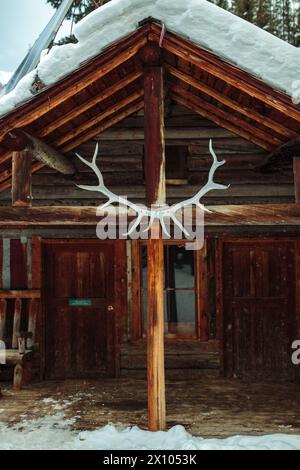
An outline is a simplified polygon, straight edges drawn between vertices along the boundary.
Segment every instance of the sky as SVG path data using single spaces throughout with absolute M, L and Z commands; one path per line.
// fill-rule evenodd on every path
M 9 76 L 2 73 L 4 72 L 14 72 L 25 56 L 29 48 L 34 42 L 47 24 L 51 17 L 55 11 L 45 0 L 0 0 L 0 75 L 3 84 L 4 78 Z M 70 30 L 70 23 L 67 21 L 60 34 L 61 35 L 69 34 Z

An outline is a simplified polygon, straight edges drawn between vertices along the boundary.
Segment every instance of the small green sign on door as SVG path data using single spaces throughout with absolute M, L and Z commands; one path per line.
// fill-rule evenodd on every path
M 69 299 L 69 306 L 72 307 L 91 307 L 92 305 L 92 300 L 90 299 Z

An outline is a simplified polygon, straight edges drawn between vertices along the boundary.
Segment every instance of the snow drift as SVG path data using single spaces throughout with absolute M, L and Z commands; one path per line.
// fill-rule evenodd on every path
M 300 450 L 300 436 L 279 434 L 258 437 L 250 436 L 236 436 L 225 439 L 205 439 L 198 437 L 194 437 L 181 426 L 176 426 L 165 432 L 154 433 L 142 430 L 136 427 L 121 429 L 110 425 L 91 431 L 78 432 L 71 429 L 75 419 L 66 419 L 63 413 L 53 415 L 26 421 L 10 427 L 6 425 L 0 424 L 0 450 L 124 450 Z
M 300 49 L 293 46 L 279 39 L 265 31 L 205 0 L 137 0 L 113 0 L 94 11 L 77 24 L 74 30 L 78 43 L 52 47 L 48 54 L 43 54 L 37 69 L 24 77 L 13 91 L 0 99 L 0 116 L 8 113 L 15 107 L 32 98 L 31 86 L 37 73 L 39 78 L 46 86 L 50 86 L 79 67 L 84 62 L 94 57 L 113 42 L 136 30 L 140 21 L 150 16 L 162 21 L 166 24 L 167 28 L 216 54 L 267 83 L 291 96 L 293 95 L 293 83 L 300 78 Z

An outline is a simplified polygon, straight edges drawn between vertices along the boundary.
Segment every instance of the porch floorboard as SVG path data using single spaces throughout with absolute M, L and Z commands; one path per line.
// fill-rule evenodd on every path
M 256 435 L 282 433 L 300 434 L 300 390 L 298 384 L 288 383 L 244 383 L 237 380 L 228 380 L 220 378 L 215 371 L 168 371 L 166 384 L 167 388 L 167 422 L 168 428 L 179 423 L 194 435 L 206 437 L 225 437 L 238 434 L 247 434 Z M 16 423 L 25 419 L 38 418 L 50 414 L 64 411 L 66 418 L 77 417 L 73 428 L 81 430 L 92 430 L 110 423 L 124 426 L 137 425 L 143 428 L 147 428 L 147 384 L 143 374 L 130 373 L 117 379 L 81 380 L 73 380 L 45 382 L 24 387 L 20 392 L 13 391 L 11 385 L 1 383 L 2 395 L 0 402 L 0 423 Z

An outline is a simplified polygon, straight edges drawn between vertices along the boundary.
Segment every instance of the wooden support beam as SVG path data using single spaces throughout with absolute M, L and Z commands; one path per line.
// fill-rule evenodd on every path
M 256 137 L 251 131 L 245 130 L 246 126 L 238 127 L 235 119 L 223 111 L 208 103 L 198 97 L 196 97 L 191 93 L 184 91 L 179 86 L 173 86 L 170 90 L 170 96 L 176 102 L 210 120 L 220 126 L 238 135 L 268 151 L 271 151 L 278 144 L 276 143 L 272 144 Z M 247 127 L 249 129 L 248 124 Z
M 143 100 L 140 100 L 134 103 L 130 107 L 123 110 L 118 113 L 109 120 L 85 133 L 66 145 L 61 149 L 65 152 L 68 152 L 72 150 L 87 141 L 93 138 L 97 135 L 102 133 L 107 129 L 121 121 L 132 114 L 142 109 L 144 105 Z
M 62 147 L 61 151 L 65 153 L 69 152 L 83 143 L 91 139 L 105 131 L 107 129 L 121 121 L 132 114 L 142 109 L 144 105 L 143 100 L 139 100 L 137 103 L 133 103 L 129 108 L 127 108 L 114 116 L 109 120 L 98 126 L 69 143 Z M 9 170 L 6 175 L 6 179 L 0 184 L 0 192 L 4 191 L 11 186 L 11 173 Z M 42 168 L 44 164 L 39 162 L 35 162 L 32 167 L 32 174 L 33 174 Z M 1 182 L 1 176 L 0 179 Z
M 119 81 L 115 84 L 83 103 L 78 106 L 74 107 L 73 109 L 45 127 L 43 129 L 39 134 L 39 137 L 43 137 L 48 135 L 57 129 L 85 112 L 91 108 L 99 104 L 119 91 L 123 89 L 128 85 L 132 83 L 142 76 L 142 71 L 138 70 L 130 74 L 123 79 Z
M 106 57 L 101 58 L 103 63 L 96 68 L 93 66 L 87 66 L 88 72 L 83 77 L 84 69 L 83 67 L 81 72 L 72 83 L 66 85 L 48 99 L 49 93 L 45 93 L 45 98 L 41 97 L 40 102 L 31 113 L 22 112 L 16 113 L 16 116 L 12 115 L 6 124 L 0 131 L 0 140 L 11 130 L 15 128 L 21 128 L 30 124 L 46 114 L 50 111 L 92 84 L 128 60 L 134 57 L 138 51 L 147 41 L 146 36 L 134 41 L 134 45 L 128 47 L 120 53 L 120 49 L 114 48 L 111 52 L 111 56 L 108 60 Z
M 259 86 L 261 82 L 259 80 L 248 78 L 246 73 L 220 59 L 213 56 L 213 54 L 209 54 L 190 43 L 168 32 L 164 40 L 163 48 L 177 57 L 188 63 L 192 64 L 199 68 L 228 83 L 238 89 L 259 100 L 277 110 L 299 121 L 300 117 L 300 112 L 297 107 L 287 103 L 288 97 L 279 92 L 273 91 L 271 87 L 265 86 Z M 149 35 L 149 37 L 159 41 L 160 31 L 158 27 L 159 34 Z M 156 29 L 154 25 L 151 29 Z
M 28 289 L 24 290 L 0 290 L 0 300 L 3 299 L 7 300 L 14 299 L 40 299 L 41 295 L 41 293 L 39 289 L 33 289 L 29 290 Z
M 285 137 L 291 138 L 296 136 L 297 133 L 277 122 L 257 112 L 253 109 L 243 105 L 235 101 L 218 91 L 208 86 L 204 83 L 192 77 L 170 65 L 166 65 L 168 72 L 173 76 L 177 78 L 181 81 L 217 100 L 217 101 L 260 124 L 268 128 Z
M 160 234 L 159 239 L 150 238 L 147 243 L 147 256 L 148 262 L 147 285 L 147 348 L 148 392 L 148 425 L 150 431 L 155 431 L 164 430 L 166 425 L 165 383 L 164 354 L 164 252 L 163 241 Z M 155 228 L 160 232 L 160 227 Z
M 7 307 L 7 300 L 5 299 L 1 299 L 0 297 L 0 340 L 3 341 L 5 340 L 5 327 L 6 323 Z
M 145 92 L 144 97 L 144 119 L 145 125 L 144 129 L 145 149 L 145 169 L 146 191 L 146 199 L 148 204 L 164 205 L 166 201 L 165 161 L 165 146 L 164 123 L 164 104 L 163 81 L 163 71 L 161 67 L 147 67 L 145 71 L 144 88 Z
M 20 298 L 16 298 L 15 301 L 14 315 L 13 326 L 13 334 L 12 345 L 12 349 L 14 349 L 18 348 L 18 336 L 20 333 L 21 319 L 22 305 L 22 301 Z
M 91 119 L 88 120 L 82 124 L 72 131 L 68 132 L 67 134 L 55 141 L 55 145 L 60 146 L 67 142 L 68 142 L 106 119 L 108 117 L 119 111 L 132 103 L 143 96 L 144 90 L 139 90 L 128 96 L 114 105 L 109 107 L 107 110 Z
M 65 175 L 71 175 L 75 174 L 76 170 L 74 166 L 69 159 L 53 147 L 47 143 L 36 137 L 26 133 L 26 135 L 29 139 L 32 146 L 31 151 L 34 158 L 45 165 L 46 165 Z
M 295 203 L 300 203 L 300 157 L 294 157 L 293 160 L 293 166 L 294 182 Z
M 93 228 L 102 218 L 107 217 L 107 209 L 104 210 L 102 214 L 97 214 L 94 206 L 40 206 L 29 208 L 15 208 L 0 206 L 0 226 L 1 230 L 19 230 L 46 228 L 54 229 L 57 228 Z M 289 226 L 300 227 L 300 204 L 267 204 L 211 205 L 206 206 L 210 212 L 205 214 L 205 225 L 208 227 L 234 226 L 239 227 L 248 226 L 278 226 L 282 227 Z M 127 211 L 129 222 L 136 219 L 136 214 L 132 211 Z M 117 214 L 114 209 L 113 214 Z
M 12 205 L 15 207 L 23 206 L 24 207 L 30 207 L 32 200 L 31 168 L 32 162 L 32 157 L 31 150 L 29 149 L 13 153 L 12 164 Z
M 148 403 L 148 426 L 151 431 L 164 430 L 166 425 L 164 350 L 164 250 L 160 225 L 157 221 L 155 228 L 151 231 L 150 238 L 147 243 L 148 254 L 147 303 L 147 339 Z M 149 44 L 143 49 L 141 56 L 144 66 L 144 100 L 145 164 L 146 198 L 148 205 L 160 206 L 166 204 L 165 157 L 163 69 L 159 66 L 160 50 L 156 45 Z
M 208 102 L 201 97 L 195 95 L 177 85 L 173 85 L 170 89 L 170 93 L 175 93 L 187 101 L 194 105 L 204 109 L 207 113 L 207 115 L 212 114 L 223 121 L 228 123 L 226 128 L 230 131 L 233 127 L 229 128 L 228 126 L 234 126 L 235 130 L 235 133 L 242 132 L 244 136 L 248 136 L 247 140 L 255 139 L 263 145 L 270 144 L 269 149 L 283 144 L 284 141 L 262 130 L 255 125 L 246 121 L 241 117 L 226 112 L 220 108 Z

